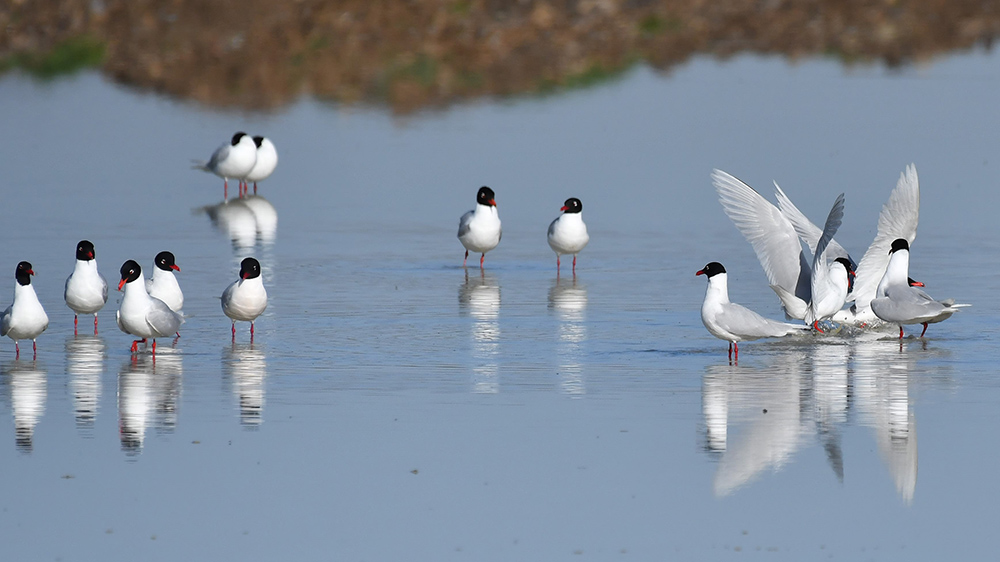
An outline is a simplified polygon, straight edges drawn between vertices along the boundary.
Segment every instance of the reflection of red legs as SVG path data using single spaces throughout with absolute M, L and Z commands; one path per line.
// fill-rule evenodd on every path
M 465 255 L 465 257 L 463 261 L 463 267 L 466 267 L 467 260 L 469 252 L 470 251 L 466 250 Z
M 925 322 L 923 324 L 923 329 L 920 335 L 920 338 L 923 338 L 928 326 L 928 324 L 929 323 Z

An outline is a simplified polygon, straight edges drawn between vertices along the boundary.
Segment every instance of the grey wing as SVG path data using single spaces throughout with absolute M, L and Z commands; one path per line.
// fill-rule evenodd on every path
M 837 198 L 829 214 L 825 223 L 823 232 L 817 243 L 813 258 L 812 271 L 812 280 L 814 287 L 825 281 L 828 274 L 827 263 L 827 250 L 834 236 L 841 225 L 844 214 L 844 206 L 845 200 L 843 192 Z
M 12 309 L 12 305 L 6 308 L 2 315 L 2 320 L 0 320 L 0 336 L 6 336 L 11 328 L 10 324 L 11 318 Z
M 228 156 L 231 146 L 230 144 L 226 143 L 219 147 L 212 155 L 209 161 L 205 166 L 206 169 L 213 171 L 215 170 L 219 162 L 225 160 Z
M 746 339 L 751 339 L 782 336 L 797 330 L 805 330 L 806 326 L 799 326 L 776 321 L 766 318 L 747 308 L 735 303 L 727 303 L 723 308 L 721 313 L 716 316 L 716 322 L 724 329 L 729 332 L 740 336 Z
M 470 231 L 470 224 L 474 215 L 474 211 L 471 210 L 462 215 L 460 219 L 459 228 L 457 236 L 462 237 Z
M 776 285 L 805 300 L 809 300 L 808 266 L 805 262 L 798 236 L 792 223 L 783 215 L 779 209 L 765 199 L 751 187 L 737 178 L 723 171 L 715 169 L 712 174 L 713 183 L 725 212 L 752 246 L 764 270 L 770 285 Z
M 107 281 L 104 276 L 99 274 L 99 278 L 101 279 L 102 285 L 102 297 L 104 302 L 106 303 L 108 298 L 108 285 Z
M 915 239 L 919 217 L 919 184 L 915 166 L 911 163 L 901 175 L 895 187 L 880 212 L 876 237 L 864 255 L 858 267 L 854 286 L 853 295 L 857 303 L 863 303 L 861 308 L 866 308 L 875 297 L 877 287 L 883 276 L 889 260 L 889 250 L 893 241 L 900 238 L 905 239 L 911 244 Z
M 816 248 L 822 235 L 823 231 L 805 216 L 791 201 L 776 182 L 774 182 L 778 206 L 782 213 L 793 225 L 798 235 L 806 244 L 809 248 L 811 253 L 816 254 Z M 844 248 L 834 240 L 830 239 L 828 247 L 829 251 L 828 255 L 834 259 L 841 257 L 847 258 L 851 262 L 852 266 L 857 267 L 857 265 Z
M 923 322 L 939 315 L 947 306 L 936 301 L 926 293 L 918 289 L 907 286 L 893 286 L 888 289 L 886 298 L 875 299 L 880 301 L 880 316 L 884 314 L 895 321 Z
M 173 311 L 162 301 L 158 299 L 152 298 L 154 303 L 150 310 L 146 315 L 146 323 L 157 333 L 163 334 L 164 336 L 172 334 L 178 330 L 183 320 L 181 316 Z

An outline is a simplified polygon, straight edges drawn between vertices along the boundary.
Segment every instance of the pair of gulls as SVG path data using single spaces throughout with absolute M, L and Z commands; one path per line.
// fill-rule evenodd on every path
M 180 271 L 171 252 L 159 252 L 154 261 L 154 275 L 148 280 L 144 280 L 140 265 L 133 260 L 126 261 L 120 270 L 121 278 L 117 289 L 126 291 L 116 318 L 121 331 L 143 338 L 132 343 L 131 351 L 136 352 L 139 343 L 145 343 L 147 338 L 153 338 L 153 353 L 155 353 L 155 338 L 176 334 L 183 320 L 182 309 L 184 298 L 173 272 Z M 31 283 L 32 265 L 24 260 L 18 264 L 15 273 L 16 282 L 13 302 L 0 317 L 0 335 L 9 337 L 15 341 L 16 356 L 19 356 L 19 339 L 32 339 L 33 351 L 37 354 L 36 338 L 48 327 L 48 318 Z M 108 293 L 107 281 L 98 271 L 93 243 L 83 239 L 77 246 L 76 267 L 65 283 L 64 300 L 74 312 L 74 334 L 77 334 L 78 314 L 94 314 L 94 334 L 98 327 L 97 313 L 106 304 Z M 251 341 L 254 333 L 254 320 L 266 309 L 267 297 L 260 276 L 260 264 L 255 258 L 245 258 L 241 264 L 240 278 L 228 286 L 222 296 L 222 307 L 225 314 L 233 320 L 233 336 L 235 340 L 235 324 L 237 320 L 251 322 Z
M 476 207 L 461 216 L 457 237 L 466 249 L 462 267 L 466 266 L 469 251 L 481 253 L 480 268 L 484 266 L 485 253 L 495 248 L 499 243 L 502 235 L 501 222 L 498 215 L 494 192 L 491 188 L 484 186 L 477 191 Z M 561 255 L 573 255 L 572 270 L 575 276 L 576 256 L 589 243 L 589 235 L 582 217 L 582 202 L 577 198 L 568 198 L 560 209 L 562 213 L 548 226 L 547 237 L 549 246 L 557 255 L 557 272 L 561 266 Z
M 721 170 L 713 170 L 712 179 L 724 210 L 755 251 L 771 286 L 780 299 L 786 318 L 805 321 L 805 326 L 769 320 L 742 306 L 729 301 L 726 270 L 719 262 L 711 262 L 695 274 L 708 276 L 709 283 L 701 313 L 703 323 L 714 336 L 730 342 L 730 357 L 735 349 L 738 359 L 738 342 L 766 337 L 778 337 L 809 330 L 810 326 L 821 332 L 819 322 L 826 320 L 862 327 L 873 326 L 885 322 L 899 325 L 901 339 L 904 324 L 923 324 L 922 338 L 929 323 L 944 321 L 965 304 L 955 304 L 954 300 L 936 301 L 919 288 L 924 285 L 908 278 L 909 246 L 915 238 L 919 215 L 919 185 L 915 167 L 911 163 L 902 174 L 880 213 L 877 234 L 857 267 L 843 247 L 833 239 L 842 222 L 844 210 L 844 194 L 838 196 L 822 229 L 810 222 L 775 182 L 777 207 L 744 182 Z M 808 259 L 801 242 L 808 246 L 812 259 Z M 845 310 L 844 305 L 853 300 L 853 305 Z
M 275 146 L 268 138 L 261 136 L 251 137 L 243 132 L 236 132 L 228 143 L 224 143 L 216 149 L 207 163 L 197 162 L 193 168 L 211 172 L 224 179 L 224 199 L 228 199 L 228 178 L 239 180 L 239 198 L 247 195 L 250 181 L 254 183 L 254 194 L 257 194 L 257 182 L 262 181 L 271 175 L 277 166 L 278 158 Z

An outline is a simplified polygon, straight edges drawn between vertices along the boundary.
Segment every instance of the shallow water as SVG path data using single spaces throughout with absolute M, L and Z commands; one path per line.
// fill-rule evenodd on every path
M 995 233 L 998 54 L 968 52 L 902 71 L 742 56 L 723 63 L 698 58 L 665 77 L 640 68 L 619 82 L 558 96 L 477 103 L 399 120 L 376 108 L 343 108 L 305 100 L 275 115 L 224 113 L 123 89 L 89 73 L 44 84 L 15 76 L 0 80 L 0 153 L 4 154 L 1 267 L 32 261 L 38 293 L 52 320 L 34 361 L 0 341 L 0 465 L 6 481 L 0 500 L 0 538 L 9 559 L 108 560 L 210 558 L 549 560 L 582 557 L 647 559 L 812 558 L 898 560 L 988 557 L 998 494 L 989 439 L 998 429 L 996 294 L 1000 251 Z M 693 273 L 710 260 L 727 264 L 733 299 L 775 318 L 781 313 L 751 250 L 719 208 L 708 175 L 714 166 L 732 172 L 766 193 L 774 178 L 809 216 L 824 216 L 837 193 L 846 192 L 847 214 L 838 239 L 859 258 L 875 232 L 878 211 L 903 168 L 912 161 L 921 175 L 922 215 L 911 268 L 931 294 L 974 304 L 918 340 L 837 335 L 744 343 L 737 366 L 726 359 L 726 344 L 708 335 L 697 314 L 706 285 Z M 161 249 L 177 255 L 187 319 L 180 339 L 131 358 L 128 337 L 114 326 L 117 292 L 101 313 L 97 338 L 82 317 L 78 337 L 60 295 L 81 238 L 94 241 L 101 270 L 114 285 L 121 262 L 132 257 L 146 268 Z M 282 160 L 255 200 L 221 204 L 221 180 L 189 168 L 239 128 L 274 138 Z M 217 299 L 247 254 L 260 258 L 271 300 L 251 346 L 245 323 L 233 344 Z M 483 270 L 462 268 L 456 222 L 484 183 L 495 188 L 505 235 Z M 567 196 L 582 198 L 592 241 L 579 258 L 577 275 L 557 274 L 544 231 Z

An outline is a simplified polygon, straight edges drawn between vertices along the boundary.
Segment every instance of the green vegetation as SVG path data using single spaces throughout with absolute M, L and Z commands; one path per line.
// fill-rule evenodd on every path
M 87 36 L 82 36 L 67 40 L 57 45 L 50 51 L 46 53 L 16 53 L 0 61 L 0 74 L 15 69 L 20 69 L 30 75 L 40 79 L 47 80 L 84 69 L 100 66 L 104 60 L 107 46 L 102 42 Z
M 672 17 L 663 18 L 655 14 L 650 14 L 642 18 L 638 23 L 638 28 L 641 34 L 647 37 L 651 37 L 660 35 L 666 32 L 677 32 L 683 29 L 683 24 L 679 19 Z

